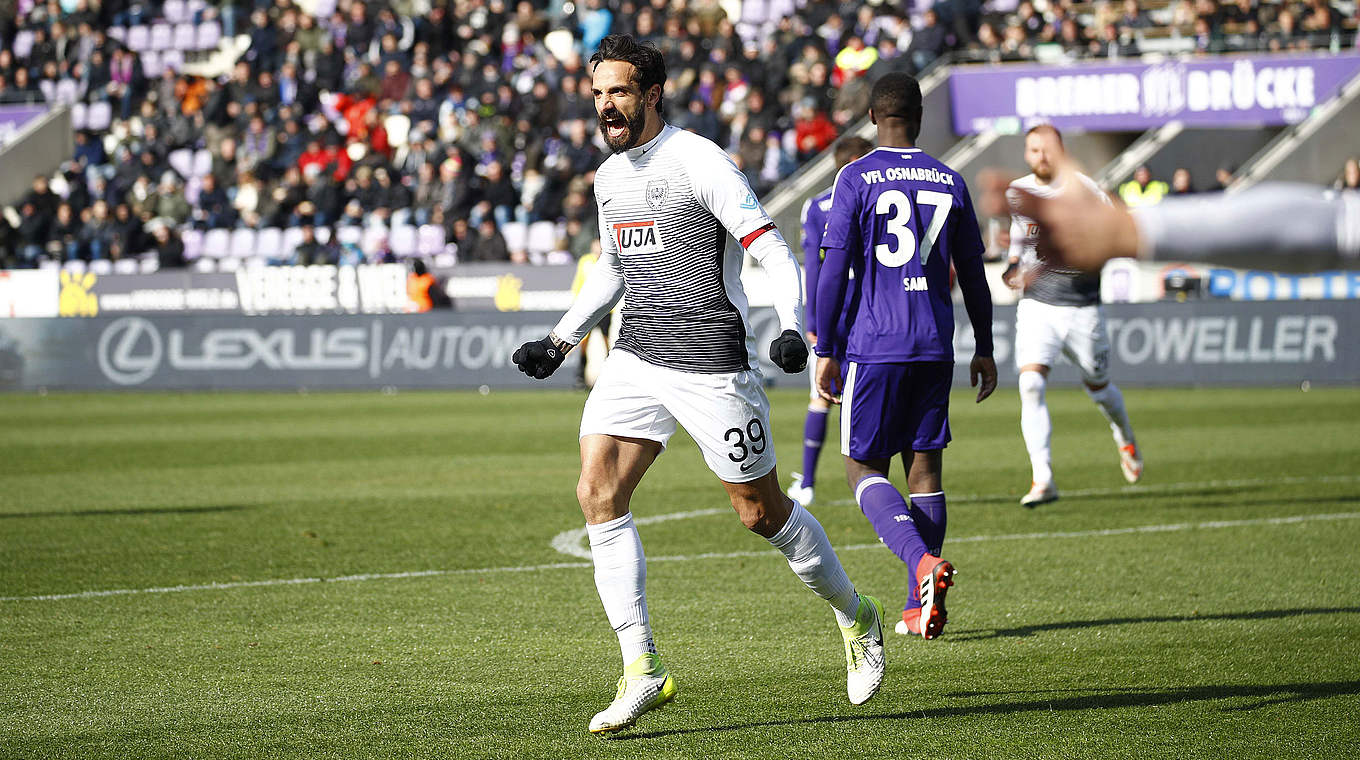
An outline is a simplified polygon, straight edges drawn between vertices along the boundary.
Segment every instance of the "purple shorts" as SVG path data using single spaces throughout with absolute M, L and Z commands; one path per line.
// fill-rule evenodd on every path
M 908 450 L 924 451 L 944 449 L 951 439 L 948 421 L 948 406 L 954 366 L 949 362 L 924 362 L 864 364 L 850 362 L 846 371 L 841 414 L 842 454 L 861 461 L 890 458 Z

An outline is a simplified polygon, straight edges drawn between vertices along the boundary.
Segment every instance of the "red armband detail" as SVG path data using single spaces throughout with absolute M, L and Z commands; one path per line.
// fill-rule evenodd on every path
M 747 249 L 762 235 L 766 232 L 776 228 L 775 223 L 768 223 L 743 237 L 740 241 L 743 249 Z

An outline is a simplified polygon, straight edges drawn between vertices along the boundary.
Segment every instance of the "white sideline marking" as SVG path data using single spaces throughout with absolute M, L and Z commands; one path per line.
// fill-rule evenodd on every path
M 185 585 L 136 589 L 97 590 L 63 594 L 0 597 L 0 601 L 50 601 L 72 599 L 258 587 L 462 575 L 485 573 L 508 573 L 592 567 L 590 562 L 564 562 L 535 565 L 362 574 L 325 578 L 302 578 Z M 1154 533 L 1264 525 L 1283 525 L 1309 522 L 1360 519 L 1360 511 L 1286 517 L 1152 525 L 1083 531 L 984 535 L 949 539 L 951 544 L 976 542 L 1097 537 L 1141 533 Z M 728 559 L 767 556 L 777 552 L 769 550 L 662 556 L 647 558 L 653 562 L 694 561 L 708 559 Z M 656 516 L 651 522 L 727 512 L 726 508 Z M 840 546 L 838 552 L 883 548 L 881 542 Z
M 1297 476 L 1274 478 L 1209 480 L 1200 482 L 1158 483 L 1143 485 L 1127 485 L 1114 488 L 1092 488 L 1060 491 L 1061 497 L 1085 497 L 1114 496 L 1141 493 L 1172 493 L 1204 489 L 1229 488 L 1245 488 L 1275 485 L 1287 485 L 1311 483 L 1347 483 L 1360 481 L 1360 475 L 1339 475 L 1335 476 Z M 967 502 L 977 500 L 997 500 L 999 495 L 973 494 L 969 495 L 949 496 L 951 503 Z M 842 499 L 826 503 L 837 506 L 845 506 L 857 504 L 854 499 Z
M 562 532 L 555 536 L 550 543 L 551 547 L 560 553 L 588 560 L 592 559 L 589 547 L 581 543 L 587 538 L 587 529 L 583 527 Z M 634 525 L 645 525 L 674 520 L 728 513 L 735 514 L 731 508 L 711 508 L 707 509 L 642 517 L 634 517 Z

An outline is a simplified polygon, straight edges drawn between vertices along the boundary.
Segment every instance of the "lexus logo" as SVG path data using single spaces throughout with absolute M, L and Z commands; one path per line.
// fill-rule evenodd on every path
M 120 385 L 137 385 L 149 379 L 157 370 L 163 357 L 163 346 L 160 334 L 151 322 L 141 317 L 123 317 L 112 322 L 105 327 L 98 341 L 97 356 L 99 368 L 108 379 Z

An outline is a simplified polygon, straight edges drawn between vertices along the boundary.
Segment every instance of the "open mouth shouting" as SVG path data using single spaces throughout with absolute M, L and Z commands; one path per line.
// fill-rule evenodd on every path
M 611 108 L 599 115 L 600 131 L 606 143 L 613 152 L 618 153 L 632 148 L 642 132 L 644 115 L 641 108 L 634 118 L 630 118 L 621 111 L 615 108 Z

